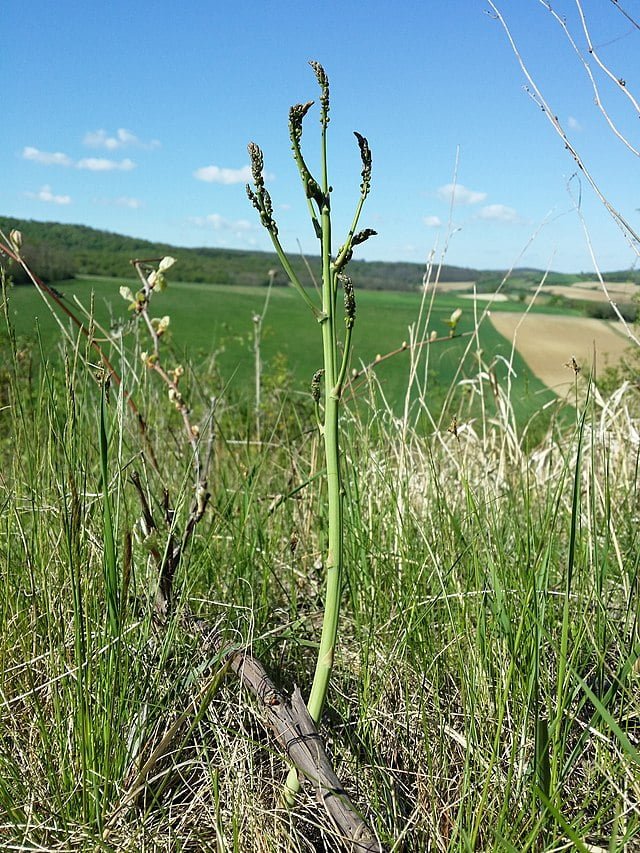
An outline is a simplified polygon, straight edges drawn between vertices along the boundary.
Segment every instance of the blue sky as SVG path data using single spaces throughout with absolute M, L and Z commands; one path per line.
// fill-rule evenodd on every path
M 36 1 L 4 5 L 0 49 L 3 89 L 3 129 L 0 135 L 0 214 L 76 223 L 180 245 L 264 249 L 271 247 L 246 197 L 247 141 L 260 143 L 283 242 L 294 251 L 317 251 L 287 137 L 288 106 L 318 98 L 315 77 L 306 62 L 315 58 L 324 64 L 331 82 L 330 165 L 337 244 L 341 227 L 350 220 L 360 180 L 355 129 L 367 136 L 373 153 L 373 188 L 360 224 L 379 231 L 357 254 L 368 259 L 424 261 L 433 248 L 450 263 L 491 269 L 516 265 L 574 271 L 594 269 L 575 202 L 579 203 L 601 269 L 628 268 L 636 262 L 634 253 L 584 180 L 572 179 L 576 166 L 543 114 L 524 88 L 525 81 L 502 28 L 481 0 L 362 2 L 254 1 L 112 2 Z M 626 215 L 632 227 L 640 227 L 637 158 L 613 137 L 595 103 L 589 80 L 558 25 L 538 0 L 496 0 L 538 85 L 611 202 Z M 594 44 L 632 91 L 639 75 L 640 33 L 611 1 L 583 0 Z M 602 95 L 621 130 L 635 143 L 639 118 L 615 88 L 599 75 Z M 317 111 L 307 116 L 304 136 L 311 166 L 317 162 Z M 554 7 L 573 27 L 578 19 L 574 0 L 556 0 Z M 449 230 L 450 201 L 457 160 L 456 193 Z

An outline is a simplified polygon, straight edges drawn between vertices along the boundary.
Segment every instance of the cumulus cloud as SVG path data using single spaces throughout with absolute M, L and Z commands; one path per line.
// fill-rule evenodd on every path
M 71 203 L 71 197 L 68 195 L 57 195 L 53 193 L 51 188 L 49 185 L 45 185 L 36 193 L 26 193 L 27 196 L 47 203 L 51 203 L 61 205 L 66 205 Z
M 428 227 L 434 228 L 439 227 L 443 224 L 439 216 L 434 215 L 430 215 L 423 218 L 424 224 Z
M 76 167 L 79 169 L 93 171 L 112 171 L 116 170 L 125 171 L 129 171 L 135 168 L 136 164 L 131 160 L 127 158 L 119 161 L 110 160 L 105 158 L 83 158 L 76 163 Z
M 497 221 L 507 223 L 512 223 L 520 221 L 517 211 L 513 208 L 502 204 L 492 204 L 482 208 L 478 214 L 480 219 L 491 221 Z
M 129 130 L 120 127 L 112 136 L 107 131 L 103 129 L 87 132 L 83 140 L 84 144 L 91 147 L 102 148 L 113 151 L 128 146 L 133 146 L 141 148 L 156 148 L 160 146 L 159 140 L 152 140 L 148 142 L 143 141 Z
M 45 165 L 53 165 L 70 166 L 74 163 L 69 156 L 61 152 L 57 152 L 53 153 L 42 151 L 34 147 L 28 146 L 23 149 L 22 158 Z
M 487 193 L 472 190 L 461 184 L 455 184 L 449 183 L 437 189 L 436 194 L 441 200 L 449 202 L 453 199 L 455 203 L 463 205 L 471 205 L 479 203 L 486 199 Z
M 197 169 L 193 174 L 196 179 L 208 182 L 229 185 L 240 183 L 248 183 L 251 179 L 251 169 L 248 164 L 239 169 L 220 167 L 216 165 L 211 165 Z
M 211 227 L 217 231 L 232 231 L 236 233 L 253 231 L 256 226 L 246 219 L 240 219 L 234 220 L 228 219 L 216 213 L 213 213 L 203 217 L 191 217 L 190 221 L 194 224 L 200 227 Z
M 128 158 L 118 161 L 102 158 L 83 158 L 76 162 L 66 154 L 61 152 L 52 153 L 43 151 L 27 145 L 23 150 L 22 155 L 24 159 L 44 165 L 58 165 L 66 167 L 75 167 L 82 170 L 99 171 L 111 171 L 116 170 L 129 171 L 135 168 L 136 164 Z

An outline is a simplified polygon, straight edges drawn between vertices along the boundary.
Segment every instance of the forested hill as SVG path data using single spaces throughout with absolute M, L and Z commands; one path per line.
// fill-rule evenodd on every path
M 174 276 L 184 281 L 245 286 L 267 284 L 270 270 L 276 270 L 275 284 L 287 284 L 276 254 L 215 248 L 184 248 L 132 238 L 84 226 L 0 217 L 0 228 L 6 234 L 15 227 L 23 233 L 23 253 L 35 272 L 46 281 L 57 281 L 84 275 L 101 275 L 128 278 L 132 277 L 131 258 L 156 258 L 171 254 L 178 260 Z M 356 285 L 364 288 L 382 290 L 413 290 L 420 286 L 424 273 L 424 265 L 404 262 L 371 262 L 353 260 L 348 267 Z M 475 281 L 479 290 L 494 290 L 504 276 L 503 271 L 487 271 L 443 265 L 439 278 L 440 282 L 461 281 Z M 519 270 L 515 273 L 520 286 L 535 285 L 542 275 L 538 270 Z M 312 283 L 304 258 L 295 255 L 292 263 L 303 282 Z M 569 279 L 573 281 L 580 277 L 552 274 L 547 283 L 562 283 Z M 318 269 L 317 258 L 310 257 L 306 260 L 313 271 Z M 10 273 L 17 284 L 21 281 L 20 271 L 13 268 Z M 620 274 L 611 274 L 611 280 L 620 278 Z M 631 280 L 629 273 L 623 273 L 625 280 Z
M 23 254 L 30 260 L 35 272 L 46 280 L 58 280 L 86 274 L 126 277 L 132 277 L 131 258 L 154 258 L 171 255 L 177 258 L 174 276 L 184 281 L 239 285 L 262 285 L 269 282 L 269 270 L 278 270 L 274 283 L 285 284 L 286 280 L 276 255 L 272 253 L 211 248 L 184 248 L 142 240 L 78 225 L 18 220 L 0 216 L 0 228 L 6 233 L 16 227 L 23 233 Z M 349 268 L 352 276 L 360 286 L 373 289 L 407 290 L 416 288 L 422 280 L 424 269 L 420 264 L 368 262 L 353 260 Z M 476 280 L 478 271 L 446 266 L 440 280 Z M 293 256 L 293 265 L 303 281 L 312 283 L 303 258 Z M 318 269 L 317 258 L 308 257 L 307 261 L 314 272 Z

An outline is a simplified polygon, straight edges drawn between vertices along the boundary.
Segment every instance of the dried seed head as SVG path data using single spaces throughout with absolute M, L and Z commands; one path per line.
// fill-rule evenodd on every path
M 23 241 L 22 234 L 18 229 L 12 229 L 9 234 L 9 240 L 13 249 L 17 252 L 21 249 Z

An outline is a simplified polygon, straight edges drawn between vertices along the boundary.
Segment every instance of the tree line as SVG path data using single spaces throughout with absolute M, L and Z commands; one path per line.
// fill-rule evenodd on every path
M 23 253 L 34 271 L 45 281 L 52 282 L 88 275 L 96 275 L 125 278 L 133 278 L 132 258 L 158 258 L 170 255 L 177 259 L 180 280 L 192 282 L 243 286 L 286 285 L 287 281 L 274 253 L 213 248 L 185 248 L 133 238 L 85 226 L 0 217 L 0 228 L 6 233 L 15 228 L 23 233 Z M 358 287 L 375 290 L 415 291 L 422 283 L 425 265 L 417 263 L 352 260 L 349 271 Z M 505 273 L 500 270 L 483 270 L 444 264 L 439 273 L 439 282 L 474 281 L 480 292 L 491 292 L 500 286 Z M 506 286 L 506 290 L 534 288 L 540 281 L 541 271 L 523 269 L 515 271 Z M 312 274 L 308 271 L 318 268 L 317 258 L 293 256 L 292 261 L 295 271 L 306 285 L 313 286 Z M 549 284 L 562 284 L 593 277 L 593 273 L 573 275 L 552 273 L 546 278 Z M 636 271 L 607 273 L 604 277 L 610 281 L 626 280 L 640 283 L 640 273 Z M 9 272 L 15 284 L 26 282 L 26 277 L 21 269 L 11 268 Z

